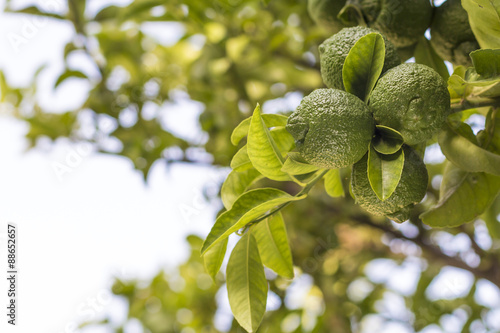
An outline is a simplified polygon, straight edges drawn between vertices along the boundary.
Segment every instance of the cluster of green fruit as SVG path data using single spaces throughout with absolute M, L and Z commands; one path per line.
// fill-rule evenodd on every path
M 318 167 L 327 169 L 348 167 L 352 165 L 352 192 L 357 202 L 370 213 L 387 216 L 396 221 L 406 221 L 413 206 L 421 200 L 426 192 L 428 180 L 427 170 L 421 156 L 412 147 L 428 140 L 441 128 L 450 109 L 450 97 L 446 83 L 437 72 L 427 66 L 413 63 L 402 63 L 394 46 L 384 36 L 385 48 L 385 57 L 381 76 L 365 101 L 345 90 L 343 76 L 344 61 L 353 47 L 361 38 L 377 31 L 364 27 L 345 28 L 325 41 L 320 47 L 321 73 L 327 89 L 317 89 L 303 99 L 294 113 L 288 118 L 287 129 L 295 139 L 297 150 L 307 162 Z M 375 192 L 368 175 L 368 162 L 370 153 L 381 155 L 382 160 L 390 160 L 392 155 L 403 154 L 404 162 L 397 185 L 388 197 L 382 198 Z M 389 142 L 395 138 L 400 138 L 400 143 L 390 149 L 385 148 L 380 142 Z
M 448 0 L 438 7 L 433 7 L 429 0 L 309 0 L 308 5 L 309 14 L 317 24 L 325 27 L 335 33 L 346 27 L 361 25 L 373 28 L 381 32 L 396 48 L 402 59 L 406 60 L 412 56 L 419 39 L 429 27 L 431 32 L 431 44 L 440 57 L 457 65 L 471 66 L 469 53 L 479 48 L 478 44 L 469 24 L 467 12 L 462 8 L 461 0 Z

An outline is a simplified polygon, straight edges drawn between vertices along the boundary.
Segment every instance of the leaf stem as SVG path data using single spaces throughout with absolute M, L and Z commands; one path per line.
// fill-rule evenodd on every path
M 325 169 L 327 170 L 324 170 L 315 177 L 309 182 L 306 185 L 300 192 L 295 195 L 295 197 L 298 197 L 306 195 L 312 188 L 329 170 L 330 169 Z M 271 216 L 279 211 L 292 202 L 288 201 L 278 206 L 274 209 L 268 213 L 259 218 L 256 219 L 251 222 L 250 222 L 244 227 L 246 228 L 252 225 L 260 222 Z
M 474 108 L 489 107 L 500 107 L 500 100 L 496 99 L 486 99 L 482 98 L 484 99 L 471 100 L 463 99 L 459 101 L 461 102 L 453 103 L 451 105 L 451 112 L 449 113 L 454 113 Z

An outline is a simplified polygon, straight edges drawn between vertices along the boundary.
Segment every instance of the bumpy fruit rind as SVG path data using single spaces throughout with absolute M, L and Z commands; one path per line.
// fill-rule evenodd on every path
M 372 189 L 368 178 L 367 169 L 368 153 L 359 161 L 353 165 L 351 178 L 352 192 L 357 203 L 370 213 L 377 215 L 387 216 L 397 222 L 403 222 L 410 218 L 410 213 L 414 206 L 422 200 L 426 192 L 428 181 L 428 176 L 426 167 L 421 157 L 411 148 L 405 145 L 404 148 L 405 160 L 400 181 L 392 195 L 384 201 L 380 200 Z
M 469 24 L 468 15 L 466 11 L 462 6 L 460 0 L 448 0 L 440 6 L 436 8 L 433 20 L 431 26 L 431 44 L 438 55 L 445 60 L 452 62 L 454 65 L 473 66 L 469 55 L 471 52 L 480 48 L 478 43 Z
M 410 145 L 421 143 L 431 138 L 433 134 L 441 128 L 450 109 L 450 97 L 446 83 L 437 72 L 428 66 L 412 63 L 405 63 L 391 69 L 380 78 L 370 97 L 369 104 L 377 124 L 390 127 L 400 132 L 405 142 Z
M 424 33 L 431 23 L 432 15 L 433 10 L 429 0 L 375 0 L 362 0 L 360 6 L 364 15 L 367 20 L 368 26 L 377 30 L 387 37 L 388 40 L 392 42 L 395 47 L 402 48 L 415 44 Z
M 375 126 L 373 118 L 368 106 L 355 96 L 347 92 L 335 89 L 317 89 L 303 99 L 295 112 L 288 118 L 287 129 L 295 139 L 297 150 L 307 162 L 321 168 L 340 168 L 352 165 L 357 161 L 367 152 L 370 141 L 373 135 Z
M 344 90 L 342 75 L 342 69 L 346 58 L 354 44 L 362 37 L 366 35 L 377 31 L 366 27 L 356 26 L 358 27 L 344 28 L 338 33 L 325 40 L 319 47 L 320 57 L 321 73 L 323 80 L 327 87 L 331 88 Z M 382 72 L 388 71 L 387 70 L 400 64 L 401 60 L 394 46 L 384 37 L 385 47 L 385 60 Z

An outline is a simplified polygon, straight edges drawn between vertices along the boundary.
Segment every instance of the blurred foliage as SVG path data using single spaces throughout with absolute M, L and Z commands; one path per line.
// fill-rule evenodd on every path
M 74 38 L 65 46 L 64 57 L 66 68 L 55 83 L 55 89 L 69 79 L 85 79 L 92 86 L 85 103 L 75 110 L 68 110 L 72 115 L 51 113 L 50 109 L 39 110 L 44 121 L 31 121 L 28 137 L 34 146 L 37 139 L 44 136 L 55 140 L 58 136 L 94 142 L 99 150 L 107 152 L 105 142 L 109 136 L 117 138 L 124 147 L 116 153 L 131 159 L 136 167 L 146 176 L 153 163 L 159 159 L 168 159 L 167 148 L 180 147 L 184 152 L 190 147 L 203 147 L 213 156 L 215 164 L 227 165 L 235 150 L 228 139 L 233 128 L 248 115 L 256 102 L 278 98 L 295 91 L 306 93 L 321 85 L 321 79 L 316 67 L 317 44 L 326 36 L 325 32 L 315 27 L 306 14 L 306 1 L 277 1 L 266 5 L 260 1 L 219 0 L 208 3 L 196 1 L 158 1 L 148 0 L 134 1 L 126 7 L 108 6 L 90 18 L 85 8 L 85 1 L 70 0 L 66 16 L 50 15 L 51 19 L 70 20 L 75 30 Z M 200 117 L 200 126 L 208 135 L 208 142 L 190 142 L 172 133 L 166 136 L 167 129 L 161 118 L 172 104 L 179 103 L 179 92 L 185 92 L 191 100 L 203 102 L 203 111 Z M 38 109 L 33 87 L 19 91 L 3 83 L 2 90 L 3 101 L 14 100 L 15 107 L 28 100 Z M 95 73 L 85 73 L 70 66 L 72 57 L 82 54 L 90 59 L 96 69 Z M 90 111 L 93 121 L 92 129 L 86 128 L 83 135 L 79 114 Z M 14 11 L 36 15 L 48 15 L 36 6 Z M 162 34 L 179 34 L 179 39 L 171 43 L 159 43 Z M 112 119 L 115 128 L 109 133 L 102 125 L 102 119 Z M 177 160 L 197 162 L 185 154 Z M 125 114 L 135 120 L 123 121 Z M 293 111 L 285 107 L 281 111 Z
M 65 71 L 54 81 L 54 90 L 72 79 L 84 80 L 90 87 L 86 101 L 76 109 L 60 113 L 42 107 L 36 97 L 38 76 L 44 68 L 34 74 L 32 85 L 13 88 L 0 72 L 1 102 L 4 108 L 29 124 L 28 139 L 33 147 L 43 136 L 55 140 L 61 137 L 93 143 L 98 151 L 126 156 L 146 176 L 155 161 L 208 163 L 190 153 L 190 149 L 204 149 L 212 156 L 214 165 L 227 166 L 237 149 L 230 142 L 230 133 L 242 119 L 247 118 L 255 105 L 261 103 L 265 112 L 291 112 L 286 100 L 294 92 L 303 95 L 322 86 L 318 62 L 317 46 L 329 35 L 328 31 L 315 25 L 307 14 L 306 1 L 215 0 L 206 2 L 190 0 L 140 0 L 123 7 L 107 6 L 94 15 L 89 13 L 84 0 L 68 0 L 67 10 L 64 14 L 46 13 L 41 6 L 13 10 L 7 5 L 7 11 L 42 16 L 71 23 L 75 34 L 64 50 Z M 476 296 L 476 282 L 486 280 L 500 287 L 499 248 L 500 199 L 477 221 L 457 228 L 430 229 L 417 218 L 419 214 L 437 202 L 444 166 L 441 159 L 427 165 L 430 181 L 426 198 L 409 221 L 397 227 L 385 219 L 372 217 L 360 210 L 349 195 L 349 170 L 341 170 L 346 197 L 332 199 L 318 186 L 311 191 L 308 202 L 299 202 L 284 210 L 296 274 L 295 280 L 288 281 L 266 270 L 273 296 L 259 332 L 381 332 L 391 324 L 398 324 L 410 331 L 420 331 L 428 326 L 445 331 L 446 320 L 454 320 L 463 332 L 499 332 L 498 319 L 491 319 L 499 305 L 487 306 Z M 99 323 L 87 323 L 85 328 L 91 332 L 96 325 L 114 332 L 124 332 L 130 320 L 138 320 L 147 332 L 244 332 L 230 316 L 226 327 L 214 319 L 230 315 L 228 307 L 221 305 L 225 297 L 224 274 L 219 273 L 215 285 L 206 273 L 199 253 L 202 240 L 190 235 L 191 257 L 174 272 L 161 272 L 150 281 L 117 281 L 111 290 L 128 303 L 128 316 L 124 322 L 116 323 L 110 317 Z M 165 124 L 165 114 L 171 107 L 180 112 L 179 106 L 184 100 L 200 102 L 203 110 L 199 118 L 200 127 L 207 134 L 207 141 L 189 139 L 168 130 L 179 124 Z M 458 292 L 464 285 L 444 284 L 449 297 L 438 299 L 428 289 L 444 267 L 455 267 L 471 273 L 474 284 L 465 294 Z M 415 270 L 415 288 L 409 291 L 394 286 L 399 274 L 411 265 Z M 269 184 L 291 193 L 297 193 L 297 185 L 260 180 L 258 185 Z M 83 56 L 92 63 L 94 71 L 73 67 L 75 58 Z M 157 37 L 180 31 L 178 39 L 168 43 Z M 434 62 L 434 56 L 423 45 L 422 62 Z M 107 143 L 111 137 L 121 142 L 120 151 L 109 149 Z M 428 143 L 430 151 L 439 152 L 436 138 Z M 485 110 L 478 110 L 471 119 L 484 119 Z M 273 101 L 277 107 L 266 109 L 266 101 Z M 171 149 L 183 151 L 182 156 L 169 153 Z M 374 265 L 382 260 L 392 268 Z M 91 126 L 83 122 L 84 117 L 92 119 Z M 377 275 L 367 267 L 378 267 Z

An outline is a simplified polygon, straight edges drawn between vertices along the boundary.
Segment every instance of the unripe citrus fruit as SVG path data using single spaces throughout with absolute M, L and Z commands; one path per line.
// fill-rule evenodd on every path
M 362 37 L 366 35 L 377 31 L 366 27 L 356 26 L 358 27 L 344 28 L 338 33 L 327 39 L 319 46 L 322 78 L 327 87 L 344 90 L 342 76 L 342 69 L 346 58 L 354 44 Z M 385 46 L 385 60 L 383 72 L 400 64 L 401 61 L 393 45 L 384 38 Z
M 440 6 L 436 8 L 431 28 L 431 44 L 438 55 L 456 65 L 473 66 L 469 56 L 470 52 L 479 49 L 479 45 L 473 33 L 468 20 L 468 14 L 462 6 L 460 0 L 448 0 Z
M 337 32 L 341 30 L 344 26 L 341 22 L 337 17 L 338 14 L 345 4 L 346 0 L 308 0 L 308 10 L 309 14 L 315 23 L 321 26 L 328 28 L 333 32 Z
M 428 182 L 428 174 L 424 163 L 418 154 L 411 148 L 405 145 L 403 149 L 405 154 L 404 165 L 400 181 L 392 195 L 384 201 L 381 201 L 373 190 L 368 179 L 367 168 L 368 153 L 359 161 L 353 165 L 351 178 L 352 192 L 357 203 L 370 213 L 377 215 L 384 215 L 398 222 L 402 222 L 408 219 L 410 212 L 415 205 L 420 202 L 425 195 Z
M 390 127 L 400 132 L 405 142 L 410 145 L 416 144 L 430 139 L 435 132 L 440 129 L 450 108 L 450 97 L 446 83 L 437 72 L 428 66 L 412 63 L 405 63 L 391 69 L 380 78 L 370 97 L 369 103 L 375 119 L 378 124 Z
M 407 47 L 416 43 L 419 37 L 423 35 L 431 23 L 432 15 L 432 7 L 429 0 L 362 0 L 360 5 L 362 13 L 367 21 L 368 26 L 380 31 L 397 48 Z
M 354 95 L 337 89 L 317 89 L 303 99 L 295 112 L 288 118 L 287 129 L 295 139 L 298 151 L 307 162 L 321 168 L 341 168 L 351 165 L 360 159 L 366 152 L 374 132 L 375 125 L 372 115 L 367 105 Z

